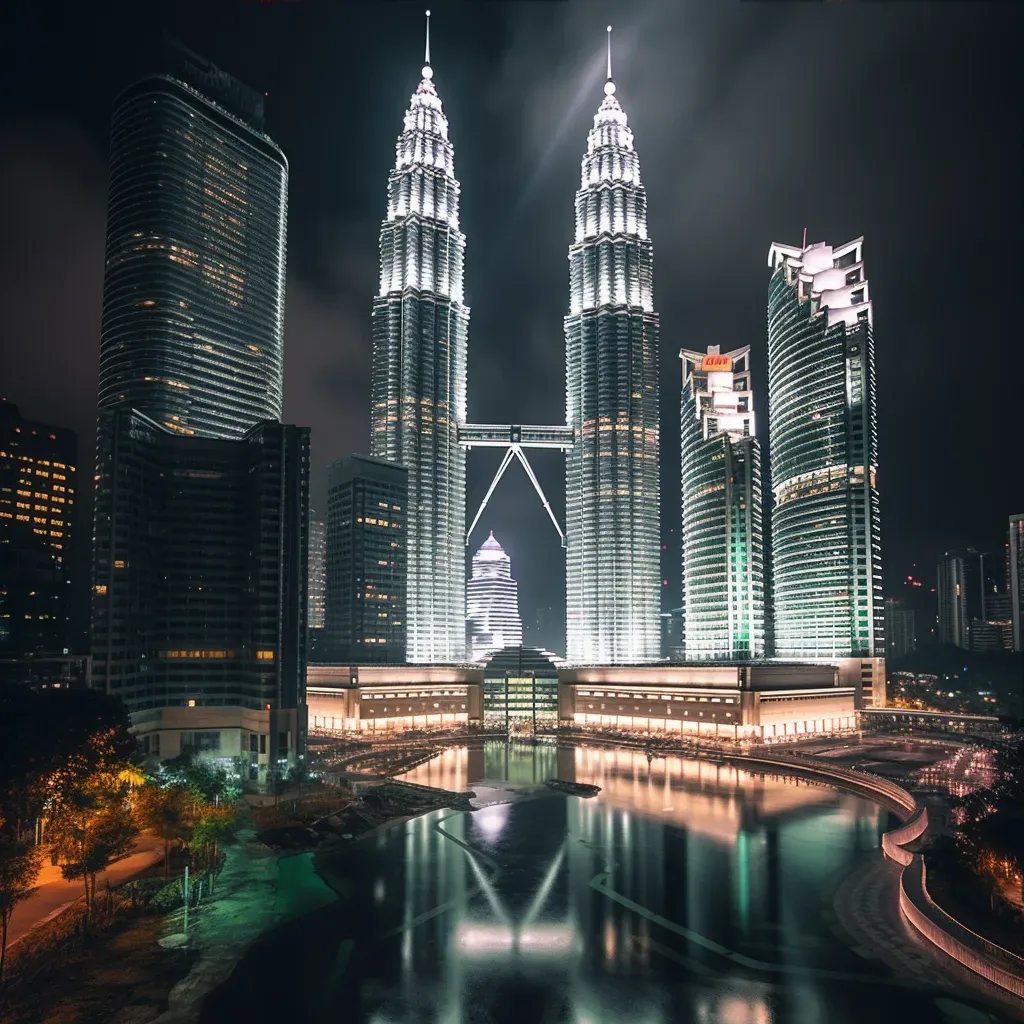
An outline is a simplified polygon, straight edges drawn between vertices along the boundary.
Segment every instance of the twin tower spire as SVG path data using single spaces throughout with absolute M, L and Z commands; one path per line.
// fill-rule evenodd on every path
M 617 664 L 655 660 L 660 649 L 660 498 L 658 400 L 658 319 L 652 303 L 652 252 L 647 233 L 646 200 L 633 139 L 612 78 L 609 25 L 604 96 L 588 137 L 575 204 L 575 232 L 569 251 L 570 299 L 563 325 L 566 351 L 566 425 L 572 429 L 572 447 L 566 453 L 566 573 L 567 651 L 569 662 Z M 464 302 L 465 237 L 459 227 L 459 188 L 447 121 L 432 77 L 429 10 L 421 81 L 411 99 L 389 177 L 387 212 L 380 232 L 380 285 L 373 305 L 372 454 L 409 468 L 407 555 L 407 653 L 411 662 L 450 663 L 465 660 L 465 548 L 466 454 L 460 431 L 466 424 L 468 309 Z

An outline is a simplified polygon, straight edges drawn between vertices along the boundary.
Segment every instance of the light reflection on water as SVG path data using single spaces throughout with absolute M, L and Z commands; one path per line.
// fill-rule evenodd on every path
M 489 742 L 483 750 L 453 749 L 408 774 L 411 781 L 457 789 L 509 780 L 532 782 L 555 776 L 602 785 L 600 796 L 587 800 L 551 795 L 467 813 L 443 811 L 422 816 L 352 847 L 334 869 L 351 880 L 351 897 L 302 933 L 303 958 L 294 960 L 300 995 L 286 1006 L 288 1020 L 450 1024 L 489 1022 L 627 1024 L 777 1024 L 902 1019 L 926 1022 L 945 1020 L 928 992 L 892 985 L 889 968 L 858 955 L 825 922 L 836 884 L 878 852 L 888 815 L 866 800 L 793 780 L 766 779 L 733 768 L 674 757 L 648 760 L 639 751 L 515 746 Z M 256 1019 L 279 1020 L 272 1007 L 246 1004 L 240 979 L 231 1005 Z M 296 955 L 283 940 L 273 950 L 280 959 Z

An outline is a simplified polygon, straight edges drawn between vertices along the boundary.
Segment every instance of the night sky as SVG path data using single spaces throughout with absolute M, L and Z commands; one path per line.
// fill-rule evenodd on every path
M 469 420 L 564 423 L 564 343 L 573 201 L 588 129 L 601 100 L 606 22 L 614 25 L 614 74 L 636 138 L 655 254 L 655 304 L 661 316 L 663 522 L 667 608 L 679 602 L 678 413 L 681 347 L 752 345 L 765 442 L 767 250 L 772 240 L 844 242 L 862 234 L 875 309 L 884 562 L 889 588 L 917 564 L 927 578 L 940 551 L 959 546 L 998 547 L 1008 514 L 1024 511 L 1020 447 L 1021 83 L 1015 65 L 1023 18 L 1018 5 L 605 0 L 501 3 L 431 0 L 434 77 L 452 128 L 467 244 L 466 301 L 470 305 Z M 2 5 L 0 75 L 0 389 L 24 414 L 79 430 L 84 498 L 91 471 L 102 290 L 108 123 L 113 98 L 159 26 L 251 87 L 267 92 L 267 127 L 290 161 L 285 419 L 313 429 L 314 507 L 324 509 L 324 466 L 344 454 L 368 449 L 371 302 L 378 274 L 377 238 L 397 134 L 422 62 L 423 3 L 327 0 L 291 2 L 22 3 Z M 528 641 L 561 648 L 564 564 L 558 540 L 520 467 L 513 466 L 473 537 L 476 546 L 491 528 L 512 556 Z M 531 459 L 560 519 L 564 511 L 562 457 L 541 451 Z M 469 453 L 469 516 L 473 516 L 502 453 Z M 542 632 L 533 628 L 540 608 L 555 610 Z

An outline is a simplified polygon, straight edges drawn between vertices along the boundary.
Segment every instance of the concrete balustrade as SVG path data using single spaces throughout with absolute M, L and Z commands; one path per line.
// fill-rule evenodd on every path
M 902 866 L 899 885 L 899 902 L 901 913 L 926 940 L 965 967 L 1018 998 L 1024 999 L 1024 960 L 969 929 L 936 904 L 928 892 L 926 867 L 922 856 L 904 848 L 924 834 L 928 825 L 927 809 L 918 803 L 911 794 L 897 784 L 869 773 L 829 764 L 801 755 L 785 754 L 730 757 L 733 761 L 759 763 L 779 770 L 789 767 L 832 780 L 837 784 L 869 792 L 904 818 L 903 824 L 882 835 L 882 847 L 885 857 Z

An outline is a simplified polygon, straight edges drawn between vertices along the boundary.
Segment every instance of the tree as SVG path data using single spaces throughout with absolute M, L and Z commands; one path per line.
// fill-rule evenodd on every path
M 197 806 L 202 803 L 213 803 L 220 800 L 233 801 L 241 794 L 236 779 L 232 778 L 225 769 L 208 760 L 186 753 L 165 762 L 160 770 L 165 783 L 182 785 L 187 788 Z
M 143 829 L 151 832 L 164 842 L 164 877 L 169 875 L 171 846 L 175 843 L 188 843 L 190 836 L 190 820 L 192 816 L 192 799 L 188 789 L 179 783 L 163 788 L 153 785 L 144 787 L 139 794 L 135 810 L 138 823 Z
M 0 835 L 0 987 L 3 983 L 9 923 L 15 907 L 36 892 L 35 882 L 38 875 L 40 863 L 39 849 L 22 840 Z
M 20 685 L 0 689 L 0 817 L 7 819 L 4 831 L 18 838 L 26 823 L 43 815 L 47 808 L 62 800 L 64 793 L 72 791 L 103 765 L 127 765 L 136 748 L 136 742 L 130 733 L 128 716 L 120 702 L 98 691 L 65 689 L 32 690 Z
M 233 808 L 226 804 L 221 805 L 205 804 L 201 810 L 193 825 L 189 846 L 193 853 L 198 855 L 210 866 L 215 865 L 219 856 L 220 845 L 237 829 L 237 819 Z
M 128 855 L 139 830 L 133 819 L 123 793 L 119 790 L 112 791 L 103 784 L 108 781 L 101 777 L 88 784 L 65 800 L 50 829 L 50 838 L 64 878 L 70 880 L 82 879 L 85 890 L 85 925 L 87 929 L 94 901 L 97 876 L 114 861 Z

